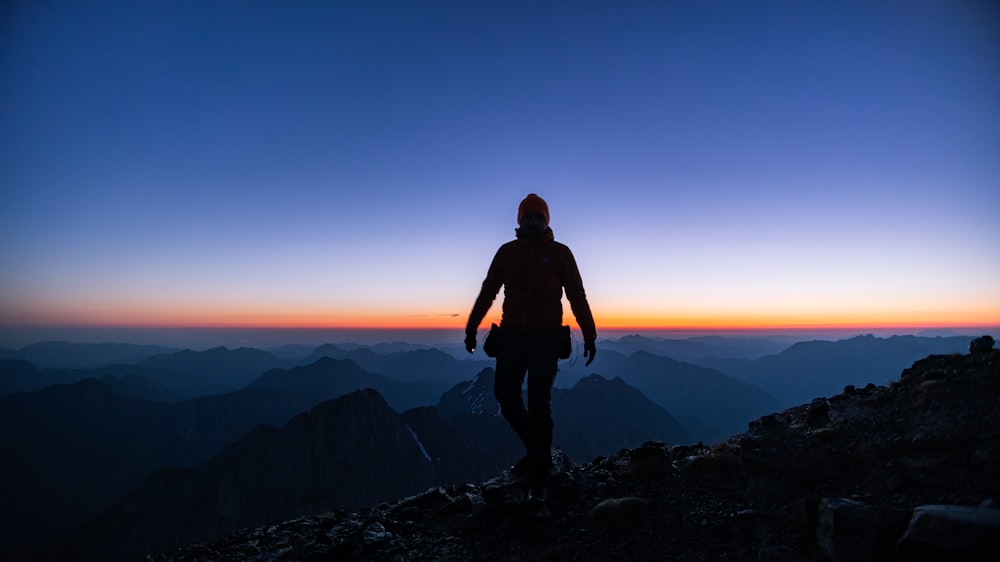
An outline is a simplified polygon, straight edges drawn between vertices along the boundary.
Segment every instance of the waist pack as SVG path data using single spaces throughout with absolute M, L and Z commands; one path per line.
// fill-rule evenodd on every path
M 483 343 L 483 350 L 486 355 L 491 358 L 495 358 L 498 353 L 500 345 L 501 333 L 501 329 L 497 324 L 492 324 L 489 332 Z
M 557 357 L 560 359 L 568 359 L 572 352 L 572 339 L 570 326 L 564 325 L 557 328 L 556 339 L 556 343 Z

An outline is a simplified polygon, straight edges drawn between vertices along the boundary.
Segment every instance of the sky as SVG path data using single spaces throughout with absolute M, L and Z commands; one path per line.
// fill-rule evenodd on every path
M 599 328 L 728 328 L 847 326 L 997 326 L 1000 318 L 1000 7 L 989 1 L 754 2 L 346 1 L 61 2 L 40 0 L 7 2 L 0 10 L 0 325 L 11 331 L 49 326 L 462 328 L 496 248 L 514 237 L 517 203 L 530 192 L 547 199 L 556 240 L 571 246 Z M 499 318 L 500 295 L 483 326 Z

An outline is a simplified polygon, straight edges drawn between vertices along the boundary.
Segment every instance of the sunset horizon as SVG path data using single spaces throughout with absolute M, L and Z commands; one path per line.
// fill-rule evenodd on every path
M 20 303 L 0 316 L 0 326 L 78 326 L 191 328 L 331 329 L 464 329 L 468 316 L 468 310 L 459 312 L 453 305 L 458 299 L 442 300 L 432 306 L 437 309 L 453 311 L 432 313 L 415 306 L 402 307 L 398 312 L 389 311 L 391 302 L 366 312 L 361 305 L 342 310 L 324 306 L 264 307 L 250 303 L 229 302 L 213 306 L 183 307 L 174 302 L 159 304 L 160 298 L 150 297 L 145 305 L 133 300 L 130 304 L 116 305 L 113 300 L 92 302 L 86 307 L 60 309 L 52 305 Z M 991 307 L 988 303 L 978 304 L 974 298 L 956 299 L 952 308 L 941 303 L 910 309 L 896 302 L 877 308 L 819 305 L 810 306 L 800 298 L 789 304 L 779 300 L 770 301 L 767 307 L 745 305 L 735 297 L 720 295 L 717 304 L 706 305 L 703 309 L 680 298 L 674 310 L 640 309 L 608 306 L 616 295 L 592 294 L 591 299 L 605 304 L 593 307 L 598 330 L 733 330 L 895 328 L 931 328 L 1000 326 L 1000 308 Z M 479 328 L 501 322 L 502 289 Z M 576 325 L 568 302 L 563 298 L 563 324 Z M 733 310 L 725 310 L 723 305 L 731 305 Z
M 1000 326 L 1000 322 L 983 320 L 927 321 L 851 321 L 847 320 L 829 321 L 784 321 L 776 320 L 756 322 L 744 319 L 728 322 L 707 319 L 700 322 L 629 322 L 617 320 L 606 321 L 598 325 L 598 331 L 689 331 L 700 332 L 723 331 L 749 331 L 847 329 L 907 330 L 961 328 L 983 328 Z M 50 328 L 128 328 L 210 329 L 314 330 L 454 330 L 463 331 L 466 325 L 464 321 L 459 323 L 428 323 L 408 322 L 394 323 L 374 321 L 366 323 L 356 322 L 228 322 L 224 321 L 186 322 L 81 322 L 0 324 L 2 328 L 28 327 L 41 329 Z M 478 328 L 487 330 L 492 322 L 499 324 L 499 318 L 488 319 Z M 576 323 L 572 321 L 563 322 L 576 329 Z

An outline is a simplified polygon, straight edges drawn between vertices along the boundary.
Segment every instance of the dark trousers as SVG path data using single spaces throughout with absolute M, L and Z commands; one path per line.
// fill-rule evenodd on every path
M 556 377 L 558 361 L 554 331 L 530 332 L 510 331 L 504 333 L 503 344 L 497 354 L 496 374 L 494 384 L 494 394 L 501 407 L 501 413 L 525 445 L 529 464 L 533 470 L 542 471 L 550 467 L 553 423 L 551 412 L 551 391 Z M 527 408 L 522 397 L 522 386 L 527 375 Z

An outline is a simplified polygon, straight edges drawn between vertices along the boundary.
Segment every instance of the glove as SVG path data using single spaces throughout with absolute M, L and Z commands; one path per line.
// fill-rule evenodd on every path
M 466 334 L 465 342 L 465 347 L 470 354 L 474 352 L 477 345 L 475 332 L 471 332 Z
M 596 347 L 595 342 L 591 341 L 592 342 L 584 342 L 584 351 L 583 355 L 587 360 L 584 366 L 589 366 L 594 359 L 596 352 Z

